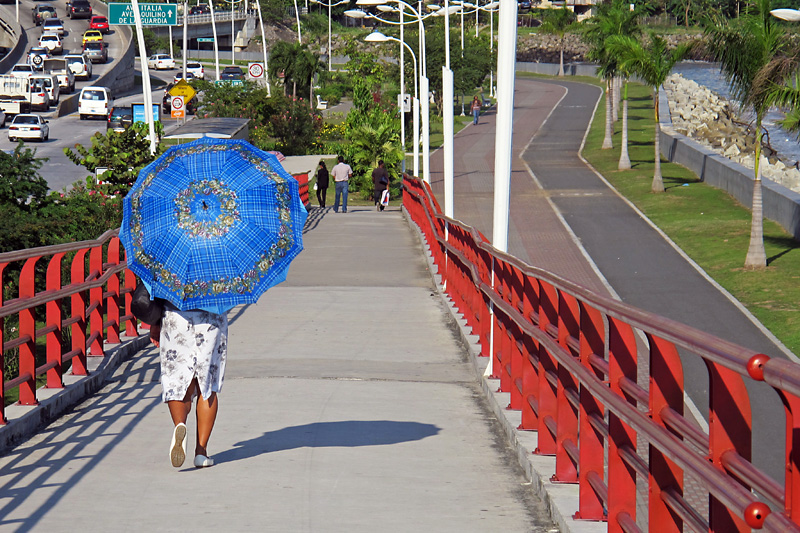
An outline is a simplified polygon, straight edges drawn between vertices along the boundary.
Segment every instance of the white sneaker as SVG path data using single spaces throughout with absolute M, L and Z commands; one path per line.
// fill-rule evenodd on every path
M 214 461 L 212 458 L 202 455 L 196 455 L 194 459 L 194 467 L 199 468 L 209 467 L 214 465 Z
M 175 426 L 170 446 L 170 458 L 172 466 L 177 468 L 182 466 L 185 460 L 187 446 L 186 441 L 187 429 L 185 423 L 180 423 Z

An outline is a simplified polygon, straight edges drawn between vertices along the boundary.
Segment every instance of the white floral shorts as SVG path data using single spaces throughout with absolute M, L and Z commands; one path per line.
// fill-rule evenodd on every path
M 163 401 L 183 400 L 193 379 L 197 378 L 200 393 L 204 399 L 208 399 L 211 393 L 221 391 L 223 382 L 227 352 L 227 314 L 220 315 L 200 310 L 181 311 L 167 303 L 165 307 L 160 338 L 161 380 Z

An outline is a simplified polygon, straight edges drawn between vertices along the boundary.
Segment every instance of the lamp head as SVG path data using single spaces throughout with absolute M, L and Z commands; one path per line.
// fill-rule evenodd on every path
M 369 16 L 368 15 L 367 13 L 361 10 L 355 9 L 351 9 L 353 10 L 347 10 L 344 12 L 345 16 L 352 18 L 359 19 L 365 18 Z
M 380 5 L 386 3 L 386 0 L 357 0 L 356 5 L 361 6 L 373 6 Z
M 378 31 L 374 31 L 363 39 L 367 42 L 373 42 L 377 43 L 386 42 L 390 40 L 390 38 Z
M 494 1 L 482 7 L 485 9 L 490 9 L 488 10 L 495 9 L 500 5 L 499 1 Z
M 440 6 L 436 4 L 427 4 L 425 7 L 430 11 L 437 11 L 441 9 L 441 6 Z
M 395 7 L 384 4 L 382 4 L 377 6 L 377 9 L 382 12 L 399 12 L 399 9 L 395 8 Z
M 794 22 L 800 21 L 800 11 L 793 9 L 775 9 L 770 11 L 771 15 L 782 20 Z

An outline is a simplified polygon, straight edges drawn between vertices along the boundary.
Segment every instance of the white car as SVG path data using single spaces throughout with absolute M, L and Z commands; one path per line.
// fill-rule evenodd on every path
M 62 37 L 65 33 L 64 25 L 61 19 L 55 18 L 48 18 L 43 21 L 42 25 L 42 29 L 43 33 L 54 33 Z
M 41 141 L 45 141 L 49 140 L 49 130 L 48 121 L 35 114 L 17 114 L 9 125 L 8 130 L 8 135 L 9 141 L 14 142 L 18 139 L 22 138 L 31 139 L 38 139 Z
M 114 99 L 109 88 L 98 86 L 89 86 L 82 89 L 79 97 L 78 110 L 80 120 L 84 120 L 90 117 L 101 117 L 105 120 L 113 107 Z
M 163 69 L 175 69 L 175 61 L 170 55 L 166 54 L 157 54 L 150 56 L 147 60 L 148 67 L 154 69 L 158 70 Z
M 75 76 L 77 78 L 88 81 L 92 76 L 93 67 L 91 62 L 87 57 L 82 54 L 68 54 L 64 56 L 67 61 L 70 70 Z
M 34 67 L 29 64 L 15 64 L 9 72 L 10 76 L 21 77 L 30 77 L 35 74 Z
M 197 79 L 204 79 L 204 68 L 202 64 L 198 62 L 188 62 L 186 65 L 187 74 L 190 73 Z
M 41 84 L 47 92 L 52 105 L 57 105 L 60 100 L 60 86 L 57 77 L 49 72 L 44 74 L 40 73 L 31 77 L 32 82 L 35 83 Z
M 46 48 L 50 51 L 51 54 L 59 54 L 63 53 L 63 46 L 61 38 L 58 34 L 54 33 L 45 33 L 40 37 L 39 42 L 39 46 Z
M 190 82 L 194 80 L 195 78 L 194 74 L 187 69 L 186 76 L 185 80 L 186 82 Z M 177 83 L 183 79 L 184 79 L 182 73 L 179 72 L 179 73 L 175 75 L 173 79 L 173 83 Z
M 50 106 L 50 98 L 47 90 L 44 86 L 41 80 L 35 80 L 32 76 L 31 81 L 31 95 L 30 99 L 31 105 L 31 109 L 34 109 L 42 111 L 48 111 Z

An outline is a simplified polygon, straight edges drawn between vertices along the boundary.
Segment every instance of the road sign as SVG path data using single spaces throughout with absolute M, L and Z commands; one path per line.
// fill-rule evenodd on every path
M 212 37 L 199 37 L 201 38 L 197 38 L 197 42 L 214 42 L 214 38 Z
M 171 100 L 171 118 L 185 118 L 185 104 L 184 100 L 182 96 L 173 96 Z
M 407 94 L 398 94 L 398 106 L 402 113 L 407 113 L 411 112 L 411 95 Z
M 259 79 L 263 78 L 264 74 L 264 69 L 263 64 L 259 63 L 248 63 L 248 72 L 249 78 L 254 79 Z
M 191 85 L 188 84 L 185 80 L 181 79 L 169 90 L 169 94 L 175 97 L 182 97 L 187 102 L 191 100 L 196 94 L 196 92 Z
M 176 4 L 141 4 L 140 2 L 139 7 L 143 26 L 154 26 L 177 25 L 177 13 Z M 110 25 L 135 25 L 134 14 L 131 3 L 108 3 L 109 12 L 108 19 Z
M 134 103 L 130 105 L 132 106 L 133 118 L 134 123 L 139 122 L 145 123 L 145 108 L 143 103 Z M 160 110 L 161 106 L 157 103 L 153 103 L 152 106 L 154 121 L 160 121 Z

